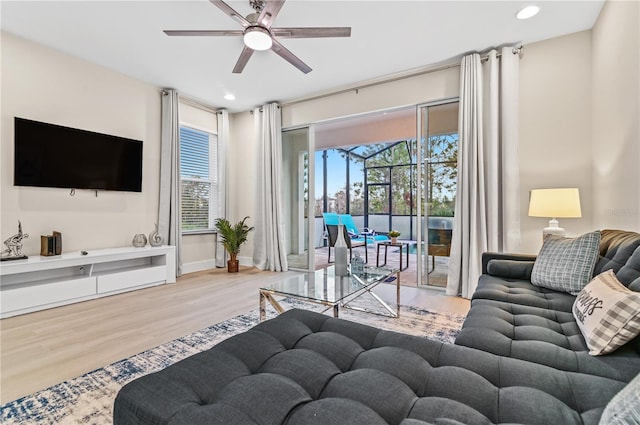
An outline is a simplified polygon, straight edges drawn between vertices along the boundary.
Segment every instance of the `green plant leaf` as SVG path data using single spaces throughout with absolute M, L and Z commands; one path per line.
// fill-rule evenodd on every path
M 254 227 L 249 227 L 246 223 L 250 216 L 246 216 L 239 222 L 233 225 L 225 218 L 219 218 L 214 222 L 224 248 L 233 259 L 240 251 L 241 246 L 246 242 L 250 231 L 254 230 Z

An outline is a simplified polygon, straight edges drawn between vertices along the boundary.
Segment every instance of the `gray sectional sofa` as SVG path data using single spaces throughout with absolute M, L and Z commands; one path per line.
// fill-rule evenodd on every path
M 483 258 L 483 271 L 472 299 L 471 308 L 455 343 L 500 355 L 530 361 L 563 370 L 627 381 L 631 380 L 640 371 L 640 336 L 612 353 L 604 356 L 592 356 L 572 313 L 572 306 L 577 296 L 531 285 L 531 271 L 536 257 L 531 256 L 484 253 Z M 594 268 L 594 276 L 612 269 L 622 284 L 640 293 L 640 233 L 604 229 L 601 233 L 600 252 Z
M 292 310 L 165 369 L 130 382 L 118 393 L 114 408 L 114 425 L 150 424 L 224 424 L 351 425 L 562 424 L 598 424 L 609 401 L 614 397 L 627 407 L 637 401 L 640 388 L 640 349 L 637 338 L 613 353 L 603 356 L 590 356 L 571 313 L 574 296 L 540 288 L 529 283 L 532 257 L 486 254 L 485 274 L 481 277 L 468 318 L 454 345 L 382 330 L 304 310 Z M 630 232 L 603 231 L 597 271 L 613 268 L 624 283 L 634 288 L 640 283 L 640 235 Z M 607 407 L 607 418 L 615 417 Z

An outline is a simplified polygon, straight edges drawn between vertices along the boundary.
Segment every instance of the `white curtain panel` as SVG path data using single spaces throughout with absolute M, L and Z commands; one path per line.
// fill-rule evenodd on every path
M 182 243 L 181 228 L 180 195 L 180 163 L 179 140 L 179 93 L 175 90 L 167 89 L 162 91 L 161 144 L 160 185 L 158 223 L 158 231 L 168 245 L 176 246 L 176 276 L 180 276 L 182 272 L 181 247 Z
M 227 176 L 227 155 L 229 143 L 229 120 L 228 111 L 222 110 L 217 113 L 217 126 L 218 130 L 217 141 L 217 147 L 218 187 L 217 200 L 218 204 L 217 217 L 224 218 L 228 217 L 228 202 L 227 193 L 228 195 L 227 185 L 228 181 Z M 216 235 L 216 240 L 215 263 L 216 267 L 225 267 L 227 258 L 225 250 L 220 237 Z
M 476 289 L 482 266 L 481 255 L 485 251 L 515 252 L 519 249 L 520 229 L 518 155 L 518 109 L 519 57 L 514 47 L 504 47 L 499 58 L 496 50 L 491 51 L 484 62 L 478 53 L 467 55 L 462 59 L 460 84 L 458 176 L 454 223 L 447 289 L 447 294 L 470 298 Z
M 281 114 L 279 106 L 274 102 L 254 111 L 254 127 L 257 132 L 256 138 L 258 147 L 257 152 L 258 180 L 257 185 L 256 202 L 254 246 L 253 262 L 255 267 L 262 270 L 281 271 L 288 271 L 285 241 L 285 232 L 282 195 L 282 155 Z

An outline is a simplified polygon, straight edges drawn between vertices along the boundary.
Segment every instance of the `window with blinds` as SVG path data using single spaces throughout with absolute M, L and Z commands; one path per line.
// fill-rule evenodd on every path
M 217 135 L 187 127 L 180 127 L 180 154 L 182 231 L 186 233 L 193 231 L 211 230 L 214 226 L 217 210 Z

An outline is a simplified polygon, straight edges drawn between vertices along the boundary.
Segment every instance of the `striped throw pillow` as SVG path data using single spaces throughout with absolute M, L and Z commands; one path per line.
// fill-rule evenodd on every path
M 611 269 L 594 278 L 578 295 L 573 305 L 572 312 L 590 350 L 588 354 L 595 355 L 609 354 L 640 334 L 640 293 L 632 291 L 619 282 Z
M 543 245 L 534 263 L 530 282 L 534 285 L 577 295 L 580 291 L 591 279 L 594 267 L 599 253 L 600 231 L 594 231 L 575 238 L 566 238 L 561 236 L 546 234 L 544 240 Z

